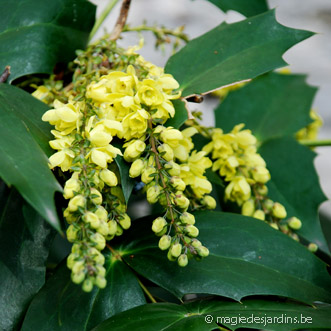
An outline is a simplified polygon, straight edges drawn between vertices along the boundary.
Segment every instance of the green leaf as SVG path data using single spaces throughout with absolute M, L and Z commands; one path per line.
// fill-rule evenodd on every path
M 212 3 L 223 11 L 226 12 L 230 10 L 233 10 L 239 12 L 247 17 L 252 16 L 254 16 L 262 13 L 268 10 L 268 6 L 266 0 L 207 0 Z
M 14 185 L 25 199 L 55 228 L 60 231 L 60 225 L 54 203 L 54 195 L 55 191 L 62 191 L 62 189 L 49 168 L 47 157 L 36 141 L 47 151 L 46 143 L 49 134 L 46 130 L 47 126 L 44 125 L 40 118 L 40 127 L 36 119 L 41 115 L 46 107 L 40 103 L 27 93 L 15 87 L 4 84 L 0 84 L 0 152 L 2 156 L 0 167 L 0 177 L 9 185 Z
M 328 328 L 330 324 L 331 305 L 323 304 L 317 304 L 315 308 L 292 302 L 285 302 L 250 299 L 251 300 L 244 300 L 242 304 L 232 302 L 220 301 L 199 301 L 182 305 L 178 305 L 169 303 L 147 304 L 122 313 L 109 319 L 93 330 L 98 331 L 103 331 L 114 330 L 118 331 L 135 330 L 142 330 L 146 331 L 163 330 L 176 331 L 193 330 L 206 331 L 220 329 L 220 325 L 225 326 L 231 330 L 235 330 L 240 327 L 247 328 L 275 330 L 288 330 L 308 328 L 310 330 L 318 328 Z
M 168 119 L 165 125 L 167 126 L 171 126 L 177 129 L 179 129 L 185 122 L 188 118 L 188 111 L 186 108 L 185 102 L 180 100 L 173 100 L 172 102 L 175 108 L 175 116 L 172 118 Z
M 289 217 L 294 216 L 298 217 L 302 222 L 302 228 L 296 232 L 310 242 L 314 242 L 325 252 L 329 253 L 328 247 L 321 228 L 318 215 L 318 210 L 319 206 L 326 198 L 321 189 L 319 184 L 319 180 L 314 165 L 314 159 L 316 154 L 306 147 L 301 145 L 292 138 L 287 137 L 267 141 L 260 147 L 260 153 L 265 160 L 268 168 L 271 174 L 271 179 L 268 183 L 270 198 L 283 204 L 286 208 Z
M 126 262 L 137 272 L 180 298 L 189 293 L 202 293 L 220 295 L 237 300 L 249 295 L 276 295 L 293 298 L 303 302 L 310 303 L 317 300 L 331 302 L 331 279 L 326 270 L 326 265 L 300 244 L 261 221 L 251 218 L 235 214 L 215 212 L 202 212 L 196 214 L 197 226 L 200 230 L 199 239 L 210 249 L 210 256 L 199 262 L 190 261 L 188 267 L 182 268 L 168 261 L 165 253 L 160 251 L 157 246 L 158 239 L 152 234 L 146 234 L 146 228 L 151 227 L 151 220 L 147 219 L 134 222 L 131 232 L 126 236 L 125 241 L 118 249 Z
M 276 137 L 281 137 L 287 135 L 292 135 L 312 121 L 309 114 L 315 94 L 317 89 L 308 85 L 305 81 L 306 76 L 300 75 L 286 75 L 274 73 L 269 73 L 257 79 L 236 91 L 230 93 L 215 111 L 216 126 L 221 128 L 226 132 L 231 131 L 234 126 L 240 123 L 245 123 L 245 127 L 252 130 L 254 135 L 261 141 Z
M 34 299 L 29 307 L 21 330 L 61 330 L 76 331 L 90 330 L 104 320 L 118 313 L 126 310 L 146 303 L 145 297 L 135 276 L 127 266 L 122 262 L 117 260 L 107 253 L 105 262 L 107 284 L 106 288 L 101 290 L 96 288 L 90 293 L 86 293 L 82 291 L 81 286 L 73 284 L 70 278 L 70 271 L 64 263 L 59 267 Z
M 0 330 L 11 330 L 15 328 L 22 318 L 22 315 L 35 293 L 41 288 L 45 281 L 46 270 L 45 265 L 54 233 L 48 225 L 23 199 L 15 189 L 5 188 L 4 183 L 1 183 L 1 189 L 0 238 L 0 274 L 1 284 L 0 307 Z
M 121 185 L 126 203 L 128 203 L 130 197 L 135 184 L 135 180 L 129 176 L 129 172 L 131 164 L 127 163 L 122 156 L 118 155 L 115 159 L 115 161 L 119 169 L 121 182 Z M 117 146 L 115 146 L 119 148 L 121 147 Z
M 2 16 L 0 24 L 0 70 L 7 65 L 11 65 L 11 74 L 8 81 L 10 82 L 19 77 L 30 74 L 41 73 L 51 74 L 56 63 L 62 62 L 66 63 L 73 59 L 75 55 L 75 50 L 85 48 L 87 43 L 90 31 L 93 27 L 96 7 L 91 3 L 86 0 L 54 0 L 50 1 L 38 0 L 20 0 L 12 1 L 0 0 L 0 8 L 2 8 Z
M 203 93 L 236 82 L 252 78 L 287 64 L 281 57 L 284 52 L 295 44 L 311 36 L 311 32 L 293 29 L 283 26 L 276 21 L 274 9 L 265 13 L 234 24 L 221 24 L 214 29 L 191 41 L 183 48 L 169 59 L 166 65 L 165 71 L 172 74 L 180 84 L 183 96 Z

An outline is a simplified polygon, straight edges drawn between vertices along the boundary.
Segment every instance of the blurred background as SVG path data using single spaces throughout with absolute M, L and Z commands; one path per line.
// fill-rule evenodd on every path
M 313 106 L 323 118 L 324 124 L 319 135 L 320 139 L 331 139 L 331 1 L 327 0 L 268 0 L 270 8 L 276 8 L 276 15 L 279 22 L 290 27 L 309 30 L 318 33 L 314 36 L 295 46 L 286 53 L 284 57 L 293 73 L 306 73 L 308 83 L 319 88 Z M 230 23 L 244 19 L 245 17 L 235 12 L 224 13 L 208 1 L 203 0 L 133 0 L 132 1 L 127 23 L 133 26 L 142 24 L 144 19 L 149 26 L 156 24 L 172 28 L 184 25 L 185 31 L 191 39 L 200 35 L 215 27 L 223 21 Z M 327 197 L 331 200 L 331 147 L 323 147 L 315 149 L 318 155 L 314 161 L 319 174 L 322 188 Z M 144 32 L 145 46 L 140 52 L 146 59 L 162 67 L 173 51 L 170 46 L 163 51 L 154 49 L 155 39 L 151 32 Z M 199 109 L 204 112 L 204 125 L 213 125 L 213 108 L 217 105 L 217 100 L 208 100 L 200 105 L 193 104 L 191 110 Z M 120 7 L 120 2 L 113 10 L 99 30 L 94 39 L 101 37 L 105 32 L 111 32 L 118 16 Z M 123 47 L 137 45 L 140 39 L 136 32 L 125 33 L 125 38 L 118 43 Z M 321 207 L 321 213 L 331 218 L 331 201 L 326 201 Z M 108 0 L 90 0 L 98 6 L 97 15 L 99 15 L 107 4 Z

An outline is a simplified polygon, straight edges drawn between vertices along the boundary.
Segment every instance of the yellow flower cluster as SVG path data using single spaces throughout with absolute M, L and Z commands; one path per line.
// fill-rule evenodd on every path
M 172 215 L 169 231 L 175 228 L 176 235 L 170 243 L 171 247 L 182 242 L 184 254 L 177 255 L 179 265 L 184 265 L 187 248 L 195 255 L 206 256 L 209 251 L 194 238 L 199 234 L 194 224 L 194 217 L 186 212 L 190 202 L 183 192 L 189 187 L 192 195 L 204 205 L 210 208 L 215 204 L 212 198 L 205 195 L 211 191 L 211 185 L 203 175 L 206 168 L 211 166 L 211 162 L 202 151 L 190 153 L 194 146 L 191 137 L 196 131 L 191 129 L 181 131 L 161 125 L 176 113 L 171 100 L 181 97 L 180 93 L 175 91 L 179 86 L 176 80 L 169 74 L 165 74 L 163 70 L 138 57 L 136 70 L 131 64 L 127 66 L 124 71 L 112 71 L 99 77 L 94 75 L 94 80 L 84 87 L 78 86 L 82 93 L 77 95 L 77 90 L 73 89 L 68 95 L 68 102 L 64 103 L 54 99 L 53 108 L 45 113 L 41 119 L 54 126 L 53 134 L 55 139 L 50 141 L 50 145 L 56 152 L 49 158 L 50 168 L 60 167 L 63 172 L 72 171 L 72 176 L 67 181 L 64 188 L 64 197 L 69 200 L 68 206 L 64 211 L 64 215 L 69 224 L 67 231 L 67 239 L 73 243 L 72 252 L 68 258 L 68 266 L 72 271 L 72 280 L 76 283 L 83 283 L 84 291 L 91 291 L 94 285 L 102 288 L 106 286 L 104 258 L 101 252 L 105 247 L 106 242 L 130 227 L 131 221 L 126 212 L 126 206 L 121 189 L 118 185 L 119 180 L 115 170 L 110 170 L 111 164 L 116 156 L 122 156 L 122 151 L 112 145 L 113 138 L 124 139 L 124 159 L 128 162 L 133 162 L 130 171 L 130 177 L 141 176 L 142 181 L 146 183 L 147 200 L 152 203 L 159 201 Z M 149 154 L 144 162 L 140 157 L 147 149 Z M 153 230 L 159 227 L 153 224 Z M 36 91 L 35 96 L 42 91 Z M 180 225 L 175 224 L 179 219 Z M 173 207 L 170 212 L 169 205 Z
M 203 174 L 212 164 L 211 160 L 206 157 L 204 152 L 191 151 L 194 147 L 191 137 L 197 132 L 195 128 L 188 128 L 181 131 L 173 128 L 160 125 L 153 126 L 152 119 L 149 125 L 150 129 L 146 144 L 144 139 L 135 139 L 125 144 L 124 159 L 132 163 L 129 173 L 132 178 L 140 177 L 144 184 L 148 202 L 152 204 L 159 203 L 165 210 L 165 215 L 154 220 L 152 229 L 160 238 L 158 247 L 162 250 L 168 250 L 168 260 L 177 261 L 179 266 L 183 267 L 187 265 L 189 257 L 204 257 L 208 255 L 208 249 L 201 244 L 196 238 L 200 232 L 195 225 L 195 216 L 187 211 L 190 205 L 190 200 L 197 199 L 204 207 L 212 209 L 216 207 L 216 201 L 207 194 L 211 192 L 212 186 Z M 170 235 L 173 228 L 174 236 Z
M 323 120 L 322 119 L 314 109 L 311 109 L 310 113 L 310 117 L 313 121 L 305 127 L 300 130 L 296 133 L 296 139 L 299 140 L 313 140 L 317 138 L 319 131 L 319 130 L 323 124 Z
M 225 190 L 225 201 L 229 200 L 241 207 L 242 215 L 251 216 L 264 221 L 265 220 L 269 222 L 271 226 L 277 229 L 280 228 L 283 232 L 290 233 L 290 229 L 298 230 L 301 226 L 301 221 L 294 217 L 286 221 L 281 221 L 286 218 L 287 214 L 284 206 L 267 198 L 268 190 L 266 184 L 270 179 L 270 174 L 267 168 L 264 159 L 257 152 L 257 140 L 250 130 L 243 130 L 245 124 L 240 124 L 235 126 L 230 133 L 224 133 L 222 129 L 217 128 L 212 130 L 210 142 L 202 148 L 207 154 L 211 153 L 213 161 L 214 159 L 212 170 L 217 171 L 227 184 Z M 292 237 L 298 239 L 296 235 L 291 233 Z

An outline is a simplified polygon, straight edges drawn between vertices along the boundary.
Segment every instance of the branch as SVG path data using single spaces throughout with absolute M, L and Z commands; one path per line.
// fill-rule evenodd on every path
M 11 73 L 10 71 L 11 67 L 10 66 L 6 66 L 4 71 L 3 72 L 0 77 L 0 83 L 5 83 L 8 78 L 9 77 Z
M 327 146 L 331 146 L 331 139 L 326 139 L 328 140 L 299 140 L 298 142 L 303 145 L 310 147 L 318 147 Z
M 131 2 L 131 0 L 123 0 L 122 6 L 120 12 L 120 14 L 117 21 L 115 26 L 111 34 L 109 39 L 112 40 L 117 40 L 119 37 L 126 23 Z
M 89 41 L 92 39 L 102 24 L 112 10 L 119 0 L 110 0 L 109 4 L 106 7 L 97 20 L 94 25 L 89 37 Z

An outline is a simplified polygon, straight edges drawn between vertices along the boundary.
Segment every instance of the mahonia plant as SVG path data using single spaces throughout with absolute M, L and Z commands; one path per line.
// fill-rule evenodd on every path
M 74 65 L 73 82 L 62 89 L 62 83 L 55 82 L 53 77 L 37 88 L 33 95 L 54 107 L 43 115 L 42 119 L 55 127 L 51 132 L 55 138 L 49 144 L 56 152 L 49 158 L 50 168 L 60 167 L 63 172 L 70 172 L 71 176 L 66 182 L 64 188 L 64 198 L 69 200 L 64 216 L 68 223 L 67 238 L 73 244 L 72 251 L 67 260 L 73 282 L 82 285 L 84 291 L 89 292 L 95 285 L 103 289 L 106 285 L 103 250 L 106 246 L 106 242 L 123 233 L 131 224 L 116 167 L 112 163 L 117 156 L 123 156 L 126 161 L 131 164 L 129 175 L 133 178 L 139 178 L 145 185 L 144 191 L 150 204 L 158 202 L 164 209 L 164 215 L 155 219 L 151 229 L 160 237 L 159 246 L 161 250 L 168 250 L 168 258 L 172 261 L 177 261 L 179 266 L 186 266 L 190 257 L 202 258 L 210 253 L 196 238 L 199 233 L 193 214 L 187 212 L 190 205 L 193 210 L 204 208 L 214 209 L 217 203 L 209 194 L 213 187 L 204 175 L 205 169 L 212 166 L 211 160 L 205 156 L 206 152 L 193 150 L 192 136 L 198 131 L 194 128 L 188 128 L 182 131 L 166 125 L 166 120 L 175 115 L 175 109 L 171 101 L 180 97 L 179 85 L 173 77 L 135 53 L 136 47 L 125 50 L 117 47 L 116 43 L 103 38 L 88 48 L 86 52 L 80 51 Z M 111 143 L 115 137 L 123 142 L 124 153 Z

